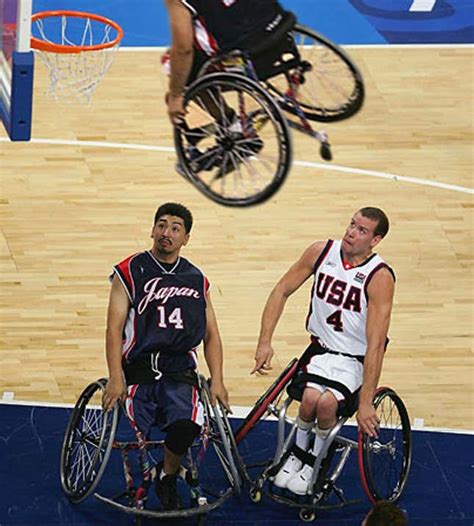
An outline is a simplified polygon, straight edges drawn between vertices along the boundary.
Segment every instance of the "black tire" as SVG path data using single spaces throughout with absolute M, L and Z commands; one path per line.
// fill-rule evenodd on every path
M 242 207 L 261 203 L 273 196 L 283 183 L 291 167 L 291 140 L 288 125 L 278 106 L 271 97 L 257 82 L 235 73 L 215 73 L 200 78 L 191 85 L 185 94 L 184 103 L 187 112 L 182 124 L 175 128 L 174 138 L 180 169 L 191 183 L 208 198 L 221 205 Z M 230 107 L 246 127 L 246 131 L 238 132 L 230 129 L 231 123 L 224 111 L 229 112 Z M 216 119 L 211 113 L 219 114 Z
M 357 67 L 348 55 L 338 46 L 323 36 L 304 26 L 296 25 L 292 33 L 301 57 L 301 69 L 290 70 L 289 74 L 301 74 L 304 80 L 298 87 L 298 104 L 307 119 L 322 122 L 333 122 L 349 118 L 358 112 L 363 105 L 365 93 L 363 78 Z M 269 91 L 280 97 L 288 91 L 289 87 L 288 80 L 283 75 L 279 75 L 266 81 Z M 280 101 L 280 106 L 284 111 L 294 115 L 299 115 L 293 104 Z
M 377 438 L 372 438 L 364 433 L 359 432 L 359 445 L 358 450 L 360 475 L 363 487 L 369 499 L 373 503 L 383 499 L 392 502 L 397 501 L 403 492 L 409 473 L 411 463 L 412 449 L 411 427 L 408 413 L 402 400 L 391 388 L 381 387 L 376 392 L 373 403 L 380 421 L 380 428 Z
M 249 432 L 265 414 L 269 405 L 275 400 L 290 382 L 298 366 L 298 359 L 294 358 L 286 367 L 276 380 L 271 385 L 257 401 L 252 409 L 235 432 L 234 433 L 235 441 L 237 445 L 246 437 Z
M 64 492 L 72 502 L 79 503 L 89 496 L 96 488 L 105 470 L 113 444 L 118 420 L 119 409 L 117 403 L 111 411 L 105 413 L 100 406 L 107 379 L 99 379 L 86 387 L 79 397 L 70 417 L 62 445 L 60 467 L 61 484 Z
M 200 380 L 201 390 L 201 399 L 204 406 L 205 418 L 205 424 L 208 429 L 210 442 L 219 460 L 232 489 L 235 494 L 240 494 L 242 483 L 242 479 L 238 468 L 234 459 L 233 448 L 232 430 L 225 415 L 221 404 L 211 405 L 211 400 L 209 386 L 206 380 L 201 375 Z

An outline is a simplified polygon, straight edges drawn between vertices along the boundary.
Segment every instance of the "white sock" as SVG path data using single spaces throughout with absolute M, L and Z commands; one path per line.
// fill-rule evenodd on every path
M 162 468 L 160 473 L 159 476 L 159 480 L 162 480 L 167 474 L 165 473 L 163 468 Z
M 328 435 L 332 428 L 324 429 L 320 429 L 317 425 L 316 427 L 316 436 L 313 448 L 313 455 L 316 456 L 320 453 L 324 445 Z
M 297 447 L 298 447 L 304 451 L 307 451 L 311 434 L 311 431 L 313 427 L 313 422 L 307 422 L 303 420 L 298 416 L 297 419 L 297 427 L 296 438 L 295 442 Z

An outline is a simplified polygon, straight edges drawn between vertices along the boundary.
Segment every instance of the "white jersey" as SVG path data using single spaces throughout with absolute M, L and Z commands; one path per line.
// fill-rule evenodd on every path
M 309 312 L 307 319 L 307 329 L 310 334 L 318 339 L 321 346 L 337 352 L 357 356 L 365 356 L 367 349 L 366 326 L 368 301 L 367 288 L 374 274 L 381 268 L 387 268 L 393 273 L 391 269 L 377 254 L 373 254 L 360 265 L 350 268 L 344 266 L 341 249 L 341 241 L 328 240 L 314 266 L 314 281 Z

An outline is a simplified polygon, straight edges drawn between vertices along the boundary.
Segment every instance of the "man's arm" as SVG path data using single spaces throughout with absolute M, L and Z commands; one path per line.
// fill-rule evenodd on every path
M 213 405 L 218 398 L 226 409 L 230 411 L 228 398 L 228 394 L 223 381 L 223 356 L 222 343 L 219 332 L 215 313 L 211 302 L 210 293 L 208 292 L 207 300 L 206 319 L 207 317 L 206 331 L 204 338 L 204 354 L 211 376 L 211 401 Z
M 373 438 L 377 436 L 378 422 L 375 410 L 372 404 L 375 391 L 377 387 L 381 372 L 390 320 L 394 293 L 394 277 L 388 269 L 383 268 L 375 274 L 368 286 L 368 309 L 366 330 L 367 340 L 367 351 L 364 361 L 364 373 L 357 416 L 359 428 Z
M 171 72 L 169 82 L 169 91 L 167 95 L 168 114 L 173 124 L 183 115 L 183 93 L 192 67 L 193 55 L 193 26 L 191 12 L 178 0 L 166 0 L 166 4 L 168 11 L 172 41 L 170 52 L 170 64 Z
M 128 314 L 130 304 L 129 299 L 123 286 L 116 274 L 115 274 L 112 281 L 107 316 L 106 341 L 106 356 L 109 374 L 109 379 L 103 397 L 102 403 L 104 410 L 108 411 L 113 408 L 118 399 L 125 399 L 127 392 L 122 369 L 122 345 L 123 329 L 125 325 Z
M 316 242 L 306 249 L 298 261 L 294 263 L 279 281 L 270 294 L 265 306 L 262 316 L 260 333 L 255 358 L 256 363 L 250 374 L 257 372 L 261 374 L 267 374 L 267 370 L 271 368 L 271 360 L 274 353 L 271 343 L 272 337 L 277 324 L 281 316 L 288 297 L 292 294 L 312 275 L 315 263 L 325 245 L 325 242 Z

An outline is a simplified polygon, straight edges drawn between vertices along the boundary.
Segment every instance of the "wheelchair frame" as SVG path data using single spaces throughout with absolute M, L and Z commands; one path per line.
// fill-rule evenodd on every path
M 412 446 L 410 420 L 404 403 L 394 390 L 388 387 L 379 387 L 374 396 L 374 406 L 379 415 L 381 423 L 378 437 L 372 438 L 359 430 L 357 442 L 339 434 L 350 416 L 340 416 L 328 436 L 322 450 L 314 462 L 312 479 L 310 483 L 311 492 L 303 498 L 274 491 L 271 482 L 289 455 L 297 427 L 295 420 L 287 416 L 288 409 L 294 399 L 289 396 L 283 399 L 284 390 L 289 384 L 298 367 L 298 360 L 294 358 L 257 402 L 252 410 L 235 432 L 236 442 L 240 443 L 254 426 L 266 415 L 277 417 L 277 443 L 273 458 L 267 463 L 259 476 L 251 482 L 250 499 L 257 504 L 264 495 L 277 502 L 299 509 L 299 518 L 305 522 L 315 521 L 317 511 L 340 508 L 361 501 L 357 500 L 347 500 L 342 489 L 336 486 L 336 482 L 349 458 L 352 451 L 357 450 L 359 472 L 363 488 L 372 505 L 379 500 L 398 501 L 405 487 L 411 466 Z M 386 453 L 395 462 L 398 456 L 401 464 L 399 472 L 390 482 L 389 488 L 383 488 L 376 479 L 375 471 L 380 458 Z M 332 494 L 336 495 L 340 503 L 330 505 L 327 501 Z M 340 453 L 340 457 L 331 470 L 331 463 L 337 449 Z M 383 406 L 388 399 L 390 406 L 389 410 Z M 286 429 L 289 424 L 291 430 L 286 435 Z
M 234 141 L 229 130 L 229 123 L 215 123 L 201 128 L 208 138 L 215 135 L 215 145 L 202 154 L 188 138 L 190 129 L 184 120 L 182 124 L 175 127 L 175 144 L 179 162 L 183 175 L 208 197 L 220 204 L 230 206 L 247 206 L 263 202 L 271 197 L 282 186 L 291 166 L 291 140 L 287 127 L 292 128 L 318 140 L 320 144 L 320 156 L 327 161 L 333 159 L 327 133 L 314 130 L 310 121 L 331 122 L 346 119 L 358 112 L 363 104 L 365 93 L 362 75 L 347 54 L 334 43 L 308 28 L 297 24 L 294 15 L 287 13 L 287 19 L 277 33 L 253 50 L 246 52 L 237 50 L 211 58 L 202 66 L 197 78 L 187 89 L 184 99 L 185 108 L 194 103 L 204 108 L 203 100 L 198 98 L 205 90 L 227 92 L 233 89 L 239 97 L 238 112 L 244 131 L 242 141 Z M 248 134 L 245 129 L 256 129 L 255 118 L 259 118 L 258 127 L 262 128 L 268 122 L 273 124 L 279 145 L 279 159 L 271 169 L 275 172 L 271 181 L 258 186 L 256 182 L 261 175 L 248 160 L 260 161 L 263 170 L 268 159 L 256 152 L 248 149 Z M 333 59 L 337 65 L 342 65 L 350 80 L 351 89 L 339 85 L 337 74 L 328 83 L 330 88 L 342 98 L 342 102 L 333 105 L 330 100 L 324 101 L 312 100 L 305 94 L 300 102 L 299 93 L 312 74 L 318 79 L 324 78 L 327 56 Z M 283 51 L 273 74 L 262 80 L 257 73 L 252 58 L 285 39 L 290 42 L 297 55 L 285 62 Z M 302 39 L 301 48 L 312 48 L 304 43 L 307 38 L 315 49 L 322 49 L 322 59 L 315 53 L 315 64 L 303 59 L 298 48 L 298 41 Z M 252 114 L 246 110 L 243 94 L 254 94 L 260 108 Z M 226 195 L 225 180 L 228 173 L 233 173 L 235 195 Z M 211 171 L 215 168 L 219 168 L 206 182 L 203 171 Z M 243 183 L 246 176 L 256 188 L 248 190 Z M 279 86 L 275 79 L 285 77 L 285 87 Z M 240 195 L 243 187 L 247 195 Z M 321 59 L 321 66 L 316 62 Z M 244 167 L 248 174 L 243 173 Z M 229 156 L 233 164 L 228 161 Z
M 88 385 L 80 395 L 71 414 L 63 442 L 60 469 L 62 489 L 73 503 L 80 503 L 95 491 L 105 470 L 112 449 L 118 449 L 121 453 L 126 487 L 125 491 L 109 498 L 94 492 L 97 499 L 123 512 L 137 516 L 137 521 L 141 517 L 170 519 L 197 516 L 201 517 L 220 506 L 233 494 L 240 494 L 242 482 L 240 473 L 242 468 L 235 465 L 233 446 L 233 435 L 223 407 L 219 404 L 211 406 L 209 385 L 201 374 L 198 380 L 199 394 L 204 407 L 204 422 L 200 436 L 190 449 L 186 458 L 188 468 L 181 467 L 178 475 L 184 479 L 189 487 L 192 506 L 186 509 L 166 511 L 146 509 L 147 494 L 156 475 L 156 465 L 150 462 L 150 451 L 164 447 L 164 440 L 144 440 L 139 431 L 135 431 L 136 441 L 116 441 L 115 437 L 121 408 L 118 402 L 111 411 L 106 413 L 96 405 L 88 405 L 94 396 L 101 395 L 108 381 L 102 378 Z M 209 447 L 213 447 L 226 476 L 229 486 L 217 494 L 207 491 L 199 482 L 199 466 Z M 142 481 L 136 486 L 133 476 L 129 453 L 135 450 L 139 450 Z
M 112 449 L 121 451 L 127 490 L 114 497 L 105 497 L 95 492 L 97 499 L 121 511 L 141 517 L 168 518 L 201 517 L 218 507 L 233 495 L 239 495 L 244 483 L 248 486 L 250 499 L 256 504 L 265 497 L 299 510 L 300 519 L 307 522 L 315 520 L 317 511 L 343 507 L 360 501 L 346 499 L 343 491 L 336 483 L 352 451 L 357 450 L 359 470 L 363 489 L 372 503 L 382 499 L 394 502 L 399 499 L 405 487 L 411 465 L 412 447 L 410 421 L 405 405 L 396 392 L 386 386 L 378 388 L 374 397 L 374 405 L 381 421 L 378 438 L 372 438 L 359 431 L 357 442 L 338 434 L 350 416 L 341 416 L 330 432 L 322 451 L 315 460 L 310 493 L 302 498 L 276 491 L 271 482 L 289 454 L 297 426 L 295 420 L 286 414 L 294 398 L 283 396 L 299 365 L 298 359 L 294 358 L 258 400 L 247 416 L 236 430 L 232 431 L 227 415 L 221 404 L 211 407 L 209 386 L 203 376 L 199 375 L 199 389 L 205 409 L 205 421 L 199 442 L 195 446 L 200 448 L 193 461 L 192 450 L 188 455 L 188 469 L 181 467 L 179 475 L 188 482 L 194 507 L 174 511 L 159 511 L 145 508 L 147 493 L 155 475 L 155 466 L 149 463 L 148 449 L 162 448 L 164 441 L 144 441 L 139 432 L 135 442 L 122 442 L 114 441 L 120 407 L 118 403 L 108 414 L 96 407 L 86 408 L 94 395 L 105 390 L 106 379 L 100 379 L 87 386 L 81 394 L 70 417 L 61 452 L 61 484 L 68 498 L 75 503 L 81 502 L 94 492 L 104 472 Z M 239 445 L 265 416 L 277 417 L 277 438 L 274 456 L 262 465 L 263 469 L 256 479 L 251 478 L 239 452 Z M 200 486 L 198 474 L 199 465 L 209 445 L 214 447 L 229 484 L 212 502 L 208 502 L 205 489 Z M 392 464 L 397 462 L 401 465 L 384 488 L 377 479 L 377 471 L 385 457 Z M 132 450 L 139 450 L 141 454 L 142 481 L 138 487 L 134 484 L 128 454 Z M 89 446 L 93 449 L 86 454 L 87 459 L 71 460 L 74 450 Z M 82 479 L 81 484 L 75 483 L 71 474 L 78 467 Z M 327 503 L 332 494 L 338 498 L 338 504 Z M 340 453 L 340 458 L 331 466 L 335 452 Z M 119 502 L 124 498 L 129 501 L 129 505 Z M 93 415 L 89 420 L 87 410 Z M 90 466 L 84 465 L 88 459 Z

